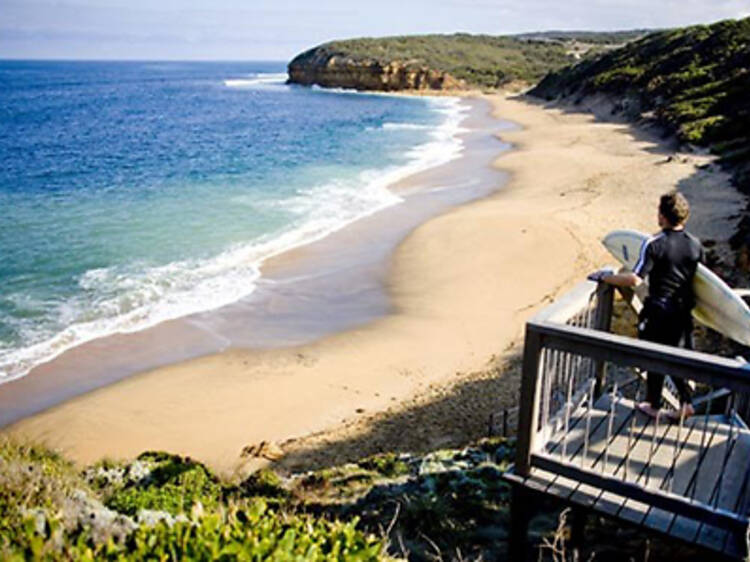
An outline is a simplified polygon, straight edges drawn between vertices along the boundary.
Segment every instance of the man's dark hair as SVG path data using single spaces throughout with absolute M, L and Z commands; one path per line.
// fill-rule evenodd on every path
M 673 227 L 684 223 L 688 220 L 690 213 L 690 207 L 686 198 L 679 191 L 672 191 L 661 196 L 659 206 L 659 211 Z

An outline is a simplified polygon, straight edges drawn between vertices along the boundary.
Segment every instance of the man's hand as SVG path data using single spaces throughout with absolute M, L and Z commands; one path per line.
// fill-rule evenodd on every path
M 615 274 L 615 270 L 611 267 L 607 267 L 593 272 L 587 276 L 588 280 L 596 282 L 602 282 L 603 278 L 611 276 Z
M 634 287 L 643 281 L 635 274 L 626 270 L 622 270 L 619 274 L 612 268 L 604 268 L 590 274 L 587 279 L 597 282 L 603 282 L 618 287 Z

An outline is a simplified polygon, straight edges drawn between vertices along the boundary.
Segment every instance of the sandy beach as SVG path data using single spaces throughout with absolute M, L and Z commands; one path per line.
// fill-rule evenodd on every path
M 291 457 L 309 449 L 331 450 L 344 441 L 363 455 L 375 450 L 437 445 L 476 437 L 489 410 L 513 403 L 517 383 L 512 366 L 525 321 L 539 309 L 582 279 L 592 269 L 611 262 L 598 240 L 614 227 L 655 231 L 655 205 L 661 193 L 679 186 L 695 204 L 695 233 L 717 240 L 719 249 L 732 232 L 728 215 L 740 199 L 721 172 L 699 169 L 707 157 L 677 154 L 655 135 L 624 124 L 598 121 L 589 113 L 551 108 L 524 99 L 490 95 L 496 117 L 516 122 L 521 128 L 501 134 L 516 149 L 498 156 L 493 165 L 511 175 L 505 188 L 486 198 L 458 207 L 417 227 L 390 257 L 386 277 L 391 312 L 365 325 L 323 338 L 311 344 L 259 351 L 235 349 L 149 371 L 78 397 L 5 428 L 4 433 L 47 443 L 81 464 L 105 457 L 131 457 L 145 450 L 162 449 L 195 457 L 224 473 L 250 470 L 261 461 L 241 457 L 242 448 L 265 441 L 279 445 Z M 453 397 L 457 408 L 434 411 L 431 420 L 402 414 Z M 461 391 L 479 380 L 472 397 L 482 396 L 482 406 L 461 402 Z M 373 428 L 388 418 L 399 421 L 382 437 Z

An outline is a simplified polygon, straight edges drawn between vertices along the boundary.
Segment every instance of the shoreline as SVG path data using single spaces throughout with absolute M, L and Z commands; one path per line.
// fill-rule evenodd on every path
M 643 207 L 677 184 L 686 191 L 710 186 L 730 189 L 727 176 L 697 170 L 701 157 L 665 161 L 674 152 L 647 133 L 622 124 L 597 122 L 589 115 L 546 108 L 540 103 L 494 95 L 485 97 L 494 103 L 494 115 L 520 123 L 523 128 L 503 135 L 516 149 L 502 155 L 494 164 L 512 175 L 503 190 L 488 197 L 455 208 L 420 225 L 398 247 L 388 268 L 387 285 L 394 306 L 390 314 L 370 323 L 308 344 L 287 349 L 225 352 L 140 374 L 77 398 L 6 428 L 5 433 L 51 444 L 82 464 L 104 456 L 128 457 L 153 448 L 194 456 L 226 474 L 251 468 L 254 463 L 241 457 L 243 447 L 263 441 L 293 443 L 292 450 L 319 447 L 304 436 L 323 435 L 324 447 L 368 430 L 365 418 L 425 392 L 432 385 L 450 385 L 458 373 L 482 372 L 519 339 L 526 319 L 594 268 L 612 261 L 598 242 L 609 229 L 623 227 L 654 231 L 652 216 Z M 404 442 L 414 432 L 426 444 L 430 437 L 404 427 Z M 512 383 L 499 378 L 497 385 Z
M 405 176 L 388 187 L 402 201 L 352 222 L 324 237 L 269 257 L 263 262 L 253 294 L 222 307 L 173 319 L 136 331 L 99 337 L 70 348 L 51 360 L 36 367 L 26 376 L 0 384 L 0 428 L 85 393 L 153 369 L 232 349 L 274 349 L 309 343 L 326 336 L 362 325 L 387 315 L 392 307 L 385 282 L 387 263 L 396 247 L 413 229 L 432 217 L 467 201 L 483 197 L 503 185 L 503 175 L 489 166 L 497 151 L 509 149 L 495 137 L 497 132 L 509 125 L 490 117 L 491 105 L 484 100 L 462 100 L 455 142 L 462 144 L 462 153 L 448 161 Z M 480 170 L 472 185 L 464 185 L 462 178 L 468 170 Z

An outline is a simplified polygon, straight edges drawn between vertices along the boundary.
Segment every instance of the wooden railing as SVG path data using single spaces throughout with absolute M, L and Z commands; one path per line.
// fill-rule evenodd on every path
M 750 459 L 750 433 L 736 410 L 750 403 L 750 367 L 742 361 L 658 344 L 609 333 L 612 312 L 613 288 L 586 281 L 531 320 L 526 327 L 518 427 L 515 474 L 528 479 L 536 468 L 673 514 L 672 525 L 678 516 L 734 532 L 744 532 L 748 526 Z M 651 371 L 694 381 L 700 387 L 695 402 L 700 413 L 688 421 L 681 418 L 673 424 L 648 421 L 633 408 L 637 397 L 626 397 L 613 381 L 608 384 L 605 373 L 616 370 L 643 373 Z M 728 477 L 730 465 L 738 476 Z M 659 468 L 659 478 L 649 478 Z M 708 489 L 695 494 L 699 485 Z
M 590 388 L 592 380 L 597 397 L 603 387 L 604 361 L 579 355 L 575 357 L 564 350 L 550 348 L 545 351 L 543 338 L 537 328 L 545 326 L 569 326 L 594 332 L 608 332 L 611 323 L 613 290 L 605 285 L 598 286 L 591 282 L 584 282 L 564 297 L 544 309 L 527 324 L 524 349 L 520 404 L 518 418 L 516 471 L 520 474 L 528 473 L 531 452 L 559 428 L 562 413 L 575 401 L 579 401 L 581 392 Z

